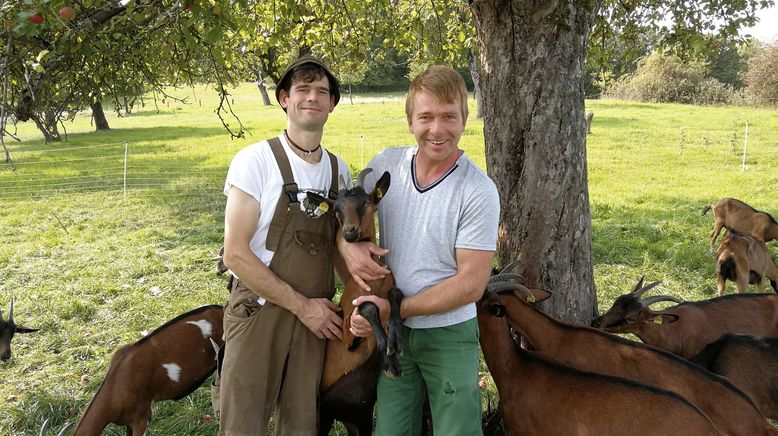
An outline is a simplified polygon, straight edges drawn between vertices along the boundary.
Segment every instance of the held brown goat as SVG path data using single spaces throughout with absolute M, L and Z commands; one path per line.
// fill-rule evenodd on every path
M 365 303 L 356 308 L 351 303 L 356 297 L 367 294 L 351 279 L 346 283 L 340 302 L 344 318 L 342 334 L 342 340 L 327 340 L 324 364 L 320 388 L 319 435 L 327 435 L 335 419 L 343 422 L 350 434 L 367 436 L 372 433 L 374 408 L 378 378 L 382 369 L 390 375 L 401 375 L 401 369 L 396 355 L 402 352 L 402 321 L 399 317 L 399 308 L 403 295 L 395 286 L 394 278 L 391 274 L 382 279 L 368 282 L 372 294 L 389 299 L 391 307 L 388 336 L 384 331 L 377 308 L 373 303 Z M 390 175 L 387 171 L 380 177 L 372 191 L 368 194 L 364 188 L 364 178 L 373 169 L 367 168 L 359 174 L 356 185 L 348 190 L 342 186 L 334 206 L 340 225 L 338 236 L 347 242 L 376 241 L 375 221 L 374 217 L 380 200 L 386 193 L 390 184 Z M 350 316 L 356 309 L 372 324 L 374 335 L 364 338 L 354 337 L 350 331 Z
M 7 321 L 3 320 L 2 312 L 0 309 L 0 360 L 5 361 L 9 360 L 11 357 L 11 341 L 16 333 L 29 333 L 38 331 L 38 329 L 29 328 L 16 324 L 13 317 L 14 307 L 14 299 L 12 296 L 10 303 L 9 316 Z
M 613 333 L 633 333 L 645 343 L 671 352 L 687 359 L 699 353 L 707 344 L 716 340 L 726 333 L 740 333 L 758 336 L 778 336 L 778 294 L 737 294 L 700 301 L 682 303 L 657 312 L 651 309 L 650 305 L 662 301 L 681 302 L 670 296 L 655 296 L 640 300 L 641 296 L 650 286 L 643 287 L 639 284 L 634 291 L 618 297 L 608 311 L 591 322 L 592 326 Z
M 689 359 L 694 363 L 714 373 L 724 376 L 747 393 L 757 405 L 765 416 L 771 419 L 778 419 L 778 337 L 769 337 L 759 338 L 749 335 L 727 334 L 716 341 L 708 345 L 697 355 Z
M 752 400 L 737 387 L 725 379 L 708 372 L 673 354 L 651 346 L 632 341 L 589 327 L 575 325 L 556 320 L 531 305 L 528 301 L 542 301 L 549 297 L 551 293 L 541 290 L 527 288 L 512 278 L 489 283 L 490 288 L 497 290 L 497 295 L 506 312 L 505 318 L 511 328 L 525 338 L 533 350 L 561 364 L 585 371 L 627 378 L 679 394 L 700 409 L 718 428 L 733 436 L 778 435 L 778 431 L 768 423 Z
M 152 403 L 165 400 L 180 399 L 190 394 L 207 379 L 216 367 L 215 351 L 211 341 L 223 347 L 223 308 L 216 304 L 198 308 L 174 318 L 137 342 L 123 346 L 114 353 L 103 383 L 88 406 L 75 429 L 74 436 L 98 436 L 109 423 L 127 426 L 129 435 L 139 436 L 144 435 L 151 417 Z
M 537 353 L 524 350 L 515 342 L 507 322 L 501 316 L 505 316 L 505 310 L 500 301 L 487 293 L 477 306 L 481 345 L 485 360 L 497 387 L 500 398 L 499 410 L 503 416 L 505 435 L 595 435 L 602 436 L 687 434 L 692 435 L 724 435 L 696 406 L 677 394 L 627 379 L 581 371 L 555 362 Z
M 726 234 L 716 254 L 717 289 L 719 296 L 724 296 L 726 280 L 735 281 L 738 294 L 746 292 L 749 283 L 755 284 L 758 291 L 764 291 L 763 279 L 768 278 L 774 290 L 778 293 L 778 268 L 772 259 L 765 243 L 749 235 L 731 231 Z
M 715 249 L 715 242 L 724 226 L 730 231 L 734 231 L 749 234 L 765 242 L 778 238 L 778 222 L 769 214 L 755 209 L 742 201 L 732 198 L 724 198 L 711 205 L 707 205 L 702 209 L 701 213 L 706 214 L 708 210 L 713 209 L 715 222 L 713 230 L 711 234 L 711 249 Z

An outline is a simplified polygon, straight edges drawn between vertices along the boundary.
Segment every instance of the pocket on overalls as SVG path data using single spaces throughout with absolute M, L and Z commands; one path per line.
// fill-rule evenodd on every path
M 258 303 L 258 296 L 240 283 L 232 290 L 224 312 L 224 335 L 225 341 L 238 334 L 245 329 L 248 322 L 256 318 L 263 306 Z
M 321 235 L 316 233 L 301 230 L 294 232 L 294 239 L 297 245 L 304 250 L 311 256 L 315 256 L 319 254 L 326 254 L 326 250 L 330 248 L 330 241 Z

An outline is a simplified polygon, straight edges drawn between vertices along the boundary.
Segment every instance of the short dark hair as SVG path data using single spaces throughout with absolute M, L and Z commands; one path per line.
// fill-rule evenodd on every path
M 295 81 L 307 83 L 317 80 L 323 77 L 328 79 L 329 89 L 330 96 L 335 96 L 335 88 L 337 85 L 330 80 L 326 70 L 321 66 L 311 63 L 306 63 L 295 67 L 286 75 L 278 86 L 285 91 L 288 96 L 290 94 L 291 88 Z

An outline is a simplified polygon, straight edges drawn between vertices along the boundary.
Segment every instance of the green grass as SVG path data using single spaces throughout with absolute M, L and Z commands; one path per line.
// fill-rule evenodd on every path
M 89 118 L 82 115 L 66 125 L 69 142 L 45 145 L 31 123 L 18 126 L 21 143 L 8 143 L 17 169 L 0 168 L 0 305 L 7 316 L 8 301 L 15 294 L 17 322 L 41 328 L 41 332 L 15 337 L 13 360 L 0 364 L 0 435 L 35 434 L 45 418 L 52 418 L 54 428 L 76 420 L 100 384 L 112 353 L 122 344 L 134 341 L 176 315 L 201 305 L 221 302 L 226 298 L 225 279 L 214 276 L 212 258 L 222 243 L 224 198 L 221 192 L 229 161 L 238 149 L 277 133 L 285 126 L 285 116 L 278 107 L 262 107 L 255 86 L 248 84 L 233 92 L 234 108 L 251 134 L 246 140 L 230 140 L 213 112 L 216 105 L 212 92 L 202 89 L 177 91 L 193 104 L 160 103 L 158 112 L 151 101 L 130 117 L 118 118 L 109 113 L 110 131 L 93 133 Z M 595 278 L 601 311 L 618 295 L 630 289 L 639 276 L 663 281 L 661 291 L 689 300 L 708 298 L 715 294 L 714 263 L 707 243 L 713 217 L 698 214 L 702 206 L 726 195 L 739 198 L 758 208 L 777 214 L 778 119 L 775 111 L 728 107 L 709 107 L 588 100 L 586 109 L 595 111 L 592 133 L 588 138 L 588 167 L 592 214 Z M 345 96 L 327 124 L 324 145 L 340 155 L 355 169 L 361 168 L 377 150 L 413 142 L 405 121 L 401 94 L 358 96 L 353 106 Z M 218 424 L 203 422 L 202 416 L 211 412 L 206 385 L 184 400 L 157 404 L 149 432 L 160 435 L 215 435 Z M 482 121 L 470 118 L 462 143 L 468 155 L 484 168 Z M 745 122 L 749 123 L 747 167 L 743 174 L 741 168 Z M 122 172 L 126 141 L 128 153 L 126 201 L 124 197 Z M 123 429 L 111 426 L 105 434 L 124 435 Z M 162 295 L 152 295 L 152 287 L 158 287 Z

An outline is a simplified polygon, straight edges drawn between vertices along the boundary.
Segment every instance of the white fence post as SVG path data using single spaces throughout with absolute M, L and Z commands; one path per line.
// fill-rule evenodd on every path
M 741 173 L 744 173 L 747 152 L 748 132 L 748 121 L 746 121 L 745 128 L 745 136 L 744 147 L 742 163 L 741 169 Z
M 124 202 L 126 202 L 127 192 L 127 169 L 128 147 L 128 142 L 126 141 L 124 142 L 125 150 L 124 156 L 123 175 L 123 190 Z

